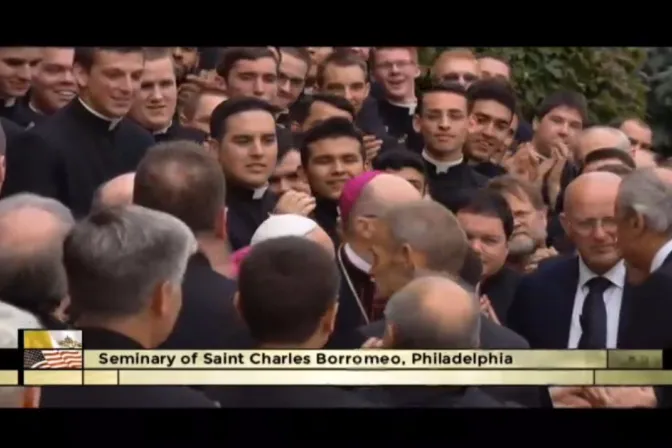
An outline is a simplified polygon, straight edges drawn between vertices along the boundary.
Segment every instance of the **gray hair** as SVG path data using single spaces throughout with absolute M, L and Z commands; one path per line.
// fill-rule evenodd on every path
M 480 334 L 481 318 L 480 309 L 472 288 L 464 289 L 473 299 L 473 309 L 468 318 L 464 320 L 460 326 L 456 327 L 447 326 L 445 320 L 424 308 L 423 296 L 428 288 L 413 287 L 413 281 L 390 298 L 385 309 L 385 317 L 387 321 L 394 324 L 398 330 L 398 338 L 395 342 L 395 348 L 402 349 L 471 349 L 478 348 L 480 344 Z M 439 279 L 448 280 L 460 284 L 453 276 L 442 273 L 425 271 L 416 276 L 416 279 Z M 450 301 L 450 296 L 445 298 Z
M 663 234 L 672 234 L 672 187 L 660 179 L 653 168 L 643 168 L 636 170 L 624 177 L 618 192 L 617 203 L 619 210 L 627 212 L 634 212 L 642 216 L 647 227 L 652 231 Z
M 468 249 L 467 239 L 454 214 L 437 202 L 429 201 L 423 199 L 398 206 L 391 209 L 384 215 L 383 220 L 387 223 L 393 240 L 399 245 L 407 244 L 413 249 L 425 255 L 427 260 L 427 268 L 437 271 L 458 275 L 464 263 Z
M 19 347 L 18 332 L 21 329 L 41 329 L 42 326 L 37 318 L 29 313 L 4 302 L 0 302 L 0 349 L 16 349 Z M 10 407 L 17 408 L 22 406 L 22 387 L 0 387 L 0 408 L 6 408 Z
M 70 284 L 71 305 L 75 314 L 106 318 L 132 315 L 141 312 L 147 305 L 153 291 L 161 283 L 168 282 L 174 285 L 181 285 L 188 261 L 197 246 L 195 238 L 187 226 L 176 218 L 165 213 L 134 205 L 101 210 L 90 215 L 76 225 L 66 239 L 64 246 L 64 263 Z
M 75 222 L 69 209 L 56 200 L 31 194 L 16 194 L 0 201 L 0 298 L 22 308 L 44 317 L 55 310 L 68 293 L 67 278 L 62 263 L 62 244 L 64 238 Z M 22 231 L 12 226 L 12 216 L 18 212 L 27 209 L 41 210 L 51 215 L 62 226 L 51 237 L 35 242 L 28 247 L 22 244 L 17 244 L 13 237 Z
M 587 135 L 598 132 L 607 133 L 612 135 L 617 138 L 617 143 L 612 147 L 629 153 L 631 149 L 631 143 L 628 137 L 624 132 L 617 128 L 608 126 L 596 125 L 588 128 L 583 131 L 583 135 Z

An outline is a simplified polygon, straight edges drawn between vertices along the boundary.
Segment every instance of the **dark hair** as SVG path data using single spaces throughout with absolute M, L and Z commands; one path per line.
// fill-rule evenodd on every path
M 600 161 L 617 159 L 624 165 L 632 169 L 636 169 L 636 164 L 633 158 L 623 150 L 615 148 L 602 148 L 593 151 L 588 154 L 583 162 L 583 167 L 584 167 L 592 163 Z
M 185 119 L 189 120 L 193 120 L 197 110 L 200 102 L 203 97 L 207 95 L 220 96 L 226 99 L 227 97 L 226 92 L 223 90 L 215 88 L 199 88 L 184 104 L 182 108 L 182 113 Z
M 417 106 L 415 112 L 416 115 L 421 116 L 424 108 L 424 98 L 429 95 L 437 93 L 447 93 L 462 96 L 466 99 L 467 97 L 467 91 L 461 84 L 450 82 L 446 83 L 441 83 L 435 84 L 430 87 L 423 92 L 418 99 Z
M 515 93 L 508 83 L 498 79 L 483 79 L 472 84 L 467 91 L 468 105 L 468 111 L 470 114 L 477 101 L 488 100 L 494 101 L 506 107 L 511 112 L 512 116 L 516 113 L 516 97 Z
M 238 278 L 238 288 L 240 296 L 240 310 L 252 336 L 259 342 L 290 343 L 302 343 L 313 335 L 326 312 L 333 306 L 338 296 L 340 280 L 338 269 L 326 250 L 313 241 L 299 237 L 290 236 L 271 239 L 255 245 L 242 263 Z
M 273 51 L 266 47 L 229 47 L 222 51 L 219 61 L 216 68 L 216 73 L 226 81 L 235 64 L 242 60 L 254 61 L 265 58 L 271 58 L 278 63 L 278 61 Z
M 239 97 L 228 99 L 219 104 L 213 111 L 210 122 L 211 137 L 218 141 L 223 138 L 227 131 L 226 123 L 228 118 L 232 116 L 251 111 L 263 111 L 267 112 L 275 119 L 276 108 L 264 100 L 252 97 Z
M 586 97 L 577 91 L 563 90 L 552 93 L 545 98 L 539 107 L 536 114 L 536 118 L 540 120 L 553 110 L 559 107 L 565 107 L 576 110 L 581 115 L 583 127 L 588 126 L 588 109 Z
M 74 54 L 74 63 L 84 68 L 88 73 L 94 64 L 96 55 L 100 52 L 111 52 L 124 54 L 139 53 L 143 55 L 143 58 L 145 52 L 143 47 L 76 47 Z
M 500 219 L 507 242 L 513 231 L 514 221 L 512 212 L 507 202 L 499 192 L 491 189 L 479 189 L 471 192 L 465 196 L 463 201 L 457 208 L 457 213 L 463 212 L 481 216 Z
M 278 163 L 280 163 L 287 153 L 293 149 L 298 150 L 293 133 L 289 129 L 281 128 L 277 128 L 277 144 L 278 148 L 277 159 Z
M 282 58 L 282 53 L 284 53 L 301 60 L 307 65 L 307 70 L 309 71 L 312 64 L 312 61 L 310 53 L 305 47 L 278 47 L 279 53 Z
M 348 50 L 338 50 L 333 52 L 328 56 L 324 60 L 318 67 L 316 78 L 317 86 L 324 87 L 324 75 L 326 68 L 330 65 L 343 68 L 354 66 L 361 68 L 364 74 L 364 78 L 368 80 L 368 69 L 367 62 L 357 55 Z
M 365 153 L 361 131 L 358 130 L 353 123 L 344 118 L 336 117 L 327 120 L 311 129 L 303 135 L 300 149 L 302 166 L 307 167 L 310 157 L 310 145 L 318 141 L 329 139 L 333 139 L 345 137 L 351 138 L 359 142 L 360 148 L 360 154 L 363 161 L 365 158 Z
M 468 247 L 465 256 L 463 264 L 459 274 L 460 279 L 473 288 L 479 283 L 482 275 L 483 269 L 482 263 L 478 255 L 471 247 Z
M 381 152 L 372 160 L 372 168 L 375 170 L 384 171 L 388 170 L 399 171 L 405 168 L 411 168 L 417 171 L 426 177 L 427 175 L 426 168 L 422 156 L 403 147 L 400 147 Z
M 623 177 L 631 173 L 634 170 L 625 165 L 617 164 L 609 164 L 600 167 L 595 171 L 602 172 L 607 172 L 618 175 L 618 176 Z
M 305 96 L 298 101 L 291 109 L 292 118 L 300 124 L 303 124 L 309 116 L 312 105 L 317 102 L 322 102 L 349 113 L 355 120 L 355 110 L 351 103 L 346 99 L 339 96 L 328 94 L 313 94 L 315 95 Z
M 194 233 L 214 231 L 217 217 L 225 201 L 225 179 L 221 169 L 203 149 L 199 144 L 188 141 L 170 141 L 152 146 L 138 166 L 134 181 L 133 202 L 138 205 L 167 213 L 183 221 Z
M 172 52 L 170 48 L 166 47 L 146 47 L 144 49 L 145 61 L 153 61 L 166 58 L 172 58 Z

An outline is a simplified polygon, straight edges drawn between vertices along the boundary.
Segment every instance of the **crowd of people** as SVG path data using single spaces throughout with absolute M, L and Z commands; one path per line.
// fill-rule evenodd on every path
M 549 92 L 532 117 L 522 117 L 508 61 L 462 49 L 444 50 L 424 74 L 414 47 L 260 47 L 194 48 L 88 47 L 66 48 L 0 47 L 0 348 L 15 348 L 18 328 L 83 329 L 86 348 L 211 350 L 244 349 L 657 349 L 672 348 L 672 302 L 667 295 L 672 285 L 672 167 L 652 150 L 652 130 L 640 116 L 622 117 L 618 123 L 588 123 L 588 103 L 580 91 Z M 489 407 L 669 407 L 672 403 L 670 389 L 654 387 L 418 386 L 337 387 L 333 386 L 183 386 L 0 387 L 0 407 Z M 432 86 L 416 92 L 418 77 L 429 76 Z

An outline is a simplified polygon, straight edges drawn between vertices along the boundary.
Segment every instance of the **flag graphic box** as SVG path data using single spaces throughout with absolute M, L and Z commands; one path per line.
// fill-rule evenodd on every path
M 35 330 L 27 330 L 23 332 L 24 344 L 24 369 L 82 369 L 82 331 L 57 331 Z

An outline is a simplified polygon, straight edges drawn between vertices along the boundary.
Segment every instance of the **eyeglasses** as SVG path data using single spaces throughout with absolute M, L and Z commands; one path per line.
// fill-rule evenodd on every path
M 616 218 L 612 217 L 607 217 L 605 218 L 590 218 L 585 220 L 579 221 L 572 223 L 572 227 L 580 234 L 587 235 L 593 233 L 599 226 L 606 232 L 615 232 L 617 229 L 617 222 Z
M 469 84 L 474 82 L 478 80 L 478 76 L 472 73 L 447 73 L 441 77 L 441 82 L 461 82 Z

